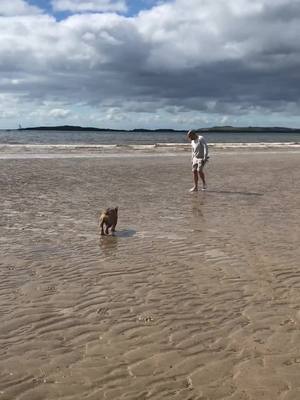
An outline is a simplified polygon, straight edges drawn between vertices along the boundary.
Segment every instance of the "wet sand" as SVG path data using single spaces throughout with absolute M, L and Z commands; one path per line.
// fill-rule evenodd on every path
M 188 153 L 165 157 L 134 155 L 129 157 L 36 159 L 0 159 L 1 254 L 0 269 L 0 400 L 84 399 L 131 400 L 154 399 L 207 400 L 298 400 L 300 396 L 300 253 L 299 248 L 300 218 L 299 205 L 300 183 L 299 152 L 242 152 L 213 154 L 207 169 L 208 192 L 189 193 L 192 182 Z M 119 205 L 120 215 L 116 237 L 98 237 L 97 212 L 109 205 Z

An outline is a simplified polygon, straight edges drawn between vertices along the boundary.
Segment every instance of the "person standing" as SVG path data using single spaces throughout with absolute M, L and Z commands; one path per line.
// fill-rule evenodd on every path
M 192 151 L 192 170 L 193 174 L 194 186 L 189 190 L 192 192 L 198 191 L 198 182 L 200 177 L 202 183 L 202 190 L 205 190 L 207 187 L 206 182 L 205 175 L 203 170 L 205 165 L 208 160 L 208 146 L 206 141 L 203 136 L 198 135 L 195 130 L 189 130 L 187 134 L 188 139 L 191 141 Z

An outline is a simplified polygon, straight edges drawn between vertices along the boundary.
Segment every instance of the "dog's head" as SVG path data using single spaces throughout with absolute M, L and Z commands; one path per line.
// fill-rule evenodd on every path
M 105 215 L 110 216 L 117 216 L 118 214 L 118 207 L 113 207 L 115 208 L 107 208 L 104 212 Z

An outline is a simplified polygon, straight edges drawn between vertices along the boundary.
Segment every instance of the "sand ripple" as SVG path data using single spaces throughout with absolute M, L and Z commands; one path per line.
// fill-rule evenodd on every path
M 208 168 L 210 191 L 191 195 L 187 190 L 191 179 L 188 158 L 159 157 L 113 159 L 1 160 L 0 181 L 1 186 L 0 335 L 0 400 L 79 399 L 112 399 L 249 400 L 270 399 L 295 400 L 300 398 L 300 343 L 299 196 L 300 188 L 299 155 L 281 153 L 279 164 L 275 154 L 254 154 L 240 155 L 221 154 L 213 158 Z M 120 218 L 117 236 L 100 238 L 97 232 L 97 213 L 100 207 L 113 204 L 120 206 Z

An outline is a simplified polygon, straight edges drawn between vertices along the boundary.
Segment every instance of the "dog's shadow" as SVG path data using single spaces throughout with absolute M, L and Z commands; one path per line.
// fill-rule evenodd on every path
M 126 229 L 122 230 L 118 230 L 112 235 L 113 237 L 122 238 L 126 238 L 133 237 L 136 233 L 136 231 L 132 229 Z
M 131 229 L 127 229 L 125 230 L 117 230 L 108 234 L 100 235 L 100 239 L 103 240 L 113 240 L 113 238 L 124 238 L 133 237 L 136 233 L 138 231 Z

